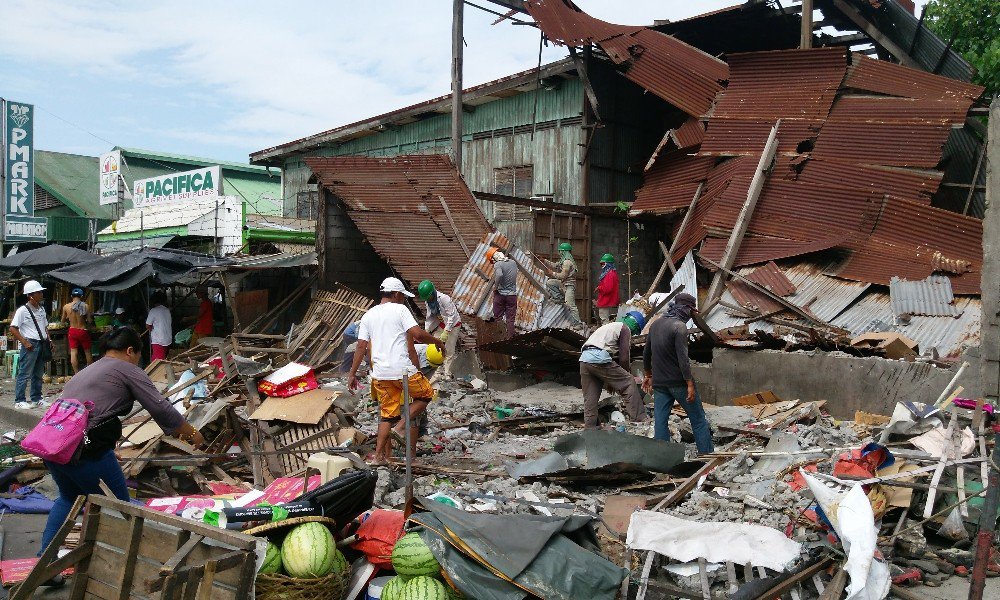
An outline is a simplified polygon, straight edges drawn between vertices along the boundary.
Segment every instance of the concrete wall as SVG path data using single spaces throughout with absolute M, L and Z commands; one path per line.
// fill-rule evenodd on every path
M 380 281 L 391 274 L 389 266 L 373 249 L 347 214 L 341 200 L 324 191 L 322 195 L 322 209 L 318 226 L 323 234 L 317 238 L 320 268 L 320 280 L 324 289 L 330 289 L 333 283 L 339 282 L 363 294 L 377 298 Z
M 630 225 L 623 217 L 592 217 L 591 222 L 591 245 L 590 264 L 592 268 L 591 280 L 596 288 L 600 272 L 600 258 L 605 253 L 612 253 L 616 258 L 620 280 L 620 292 L 623 303 L 631 296 L 633 290 L 638 289 L 644 294 L 662 264 L 662 256 L 657 241 L 664 238 L 665 233 L 662 227 L 653 223 L 632 221 Z M 636 238 L 630 244 L 629 237 Z
M 858 358 L 838 353 L 814 352 L 744 351 L 728 349 L 716 349 L 711 366 L 700 362 L 692 370 L 704 402 L 730 406 L 733 397 L 770 389 L 781 399 L 826 400 L 826 409 L 836 418 L 852 418 L 857 409 L 889 416 L 898 401 L 934 402 L 954 375 L 954 370 L 937 368 L 925 363 L 912 363 L 875 358 Z M 962 397 L 978 397 L 982 392 L 978 360 L 969 356 L 970 365 L 959 382 L 965 388 Z

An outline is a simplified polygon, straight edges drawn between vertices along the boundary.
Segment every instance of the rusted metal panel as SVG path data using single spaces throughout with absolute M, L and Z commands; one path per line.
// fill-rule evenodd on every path
M 857 163 L 922 168 L 936 168 L 941 160 L 942 150 L 951 130 L 951 125 L 923 122 L 867 123 L 831 117 L 822 128 L 822 132 L 815 144 L 813 155 L 819 158 L 846 160 Z
M 487 251 L 492 247 L 504 251 L 519 267 L 517 281 L 518 301 L 515 323 L 518 331 L 532 331 L 541 327 L 570 327 L 573 322 L 566 307 L 561 305 L 553 305 L 546 299 L 544 290 L 545 274 L 529 254 L 509 242 L 502 234 L 494 232 L 486 235 L 475 247 L 470 258 L 461 268 L 452 296 L 460 312 L 478 317 L 485 320 L 493 317 L 491 278 L 493 274 L 493 264 L 486 259 Z
M 791 296 L 796 292 L 796 288 L 780 268 L 773 261 L 755 269 L 745 277 L 763 287 L 778 296 Z M 773 299 L 740 280 L 730 280 L 726 286 L 739 305 L 753 308 L 764 313 L 774 312 L 783 309 L 782 305 Z
M 843 245 L 845 241 L 845 236 L 837 236 L 806 241 L 770 237 L 754 236 L 747 236 L 743 240 L 733 265 L 740 266 L 758 264 L 768 261 L 804 255 Z M 700 254 L 716 262 L 720 261 L 726 245 L 726 238 L 706 238 L 700 250 Z
M 325 188 L 343 201 L 351 218 L 375 250 L 411 286 L 428 277 L 440 282 L 441 289 L 448 290 L 467 260 L 466 248 L 471 250 L 492 228 L 481 213 L 473 196 L 446 155 L 416 155 L 391 158 L 345 157 L 309 158 L 304 159 Z
M 917 281 L 909 281 L 894 277 L 890 280 L 889 288 L 892 311 L 896 317 L 903 315 L 943 316 L 958 317 L 961 313 L 954 304 L 955 299 L 950 280 L 947 276 L 933 275 L 926 279 Z
M 698 119 L 691 118 L 679 127 L 671 131 L 671 136 L 678 149 L 683 149 L 694 148 L 701 144 L 704 138 L 704 127 Z
M 967 99 L 935 98 L 909 98 L 878 96 L 844 95 L 837 100 L 829 118 L 869 123 L 904 122 L 916 121 L 930 123 L 957 125 L 964 123 L 970 104 Z
M 708 122 L 704 140 L 699 151 L 699 155 L 728 156 L 753 155 L 759 156 L 777 119 L 769 120 L 742 118 L 713 118 Z M 800 151 L 801 144 L 811 145 L 817 138 L 823 125 L 822 120 L 788 119 L 781 122 L 777 135 L 778 153 L 795 153 Z
M 556 43 L 578 47 L 595 43 L 617 64 L 625 66 L 626 77 L 692 116 L 701 116 L 709 110 L 724 81 L 728 79 L 728 66 L 722 61 L 674 38 L 644 27 L 616 25 L 595 18 L 583 12 L 571 2 L 560 0 L 529 0 L 526 4 L 528 11 L 548 38 Z
M 885 61 L 871 59 L 859 54 L 854 54 L 844 83 L 845 87 L 887 95 L 913 98 L 950 99 L 961 99 L 966 100 L 970 103 L 982 95 L 984 88 L 970 83 L 936 75 Z
M 689 156 L 683 149 L 665 154 L 656 160 L 652 168 L 646 174 L 643 186 L 636 193 L 636 198 L 631 208 L 635 211 L 647 212 L 653 214 L 664 214 L 689 207 L 700 181 L 704 180 L 717 159 L 710 157 Z
M 942 172 L 873 165 L 860 165 L 849 162 L 812 157 L 798 175 L 797 180 L 816 187 L 835 188 L 847 186 L 869 190 L 874 193 L 888 193 L 892 196 L 926 204 L 930 204 L 932 196 L 936 193 L 942 180 Z
M 845 74 L 847 63 L 846 49 L 830 47 L 732 54 L 727 57 L 731 73 L 730 83 L 712 111 L 712 120 L 720 118 L 769 121 L 771 126 L 778 117 L 785 121 L 791 119 L 821 122 L 828 114 Z

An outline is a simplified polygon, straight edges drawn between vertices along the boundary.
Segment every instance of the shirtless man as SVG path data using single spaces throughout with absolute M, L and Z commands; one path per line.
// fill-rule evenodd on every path
M 78 350 L 82 348 L 87 365 L 92 364 L 91 345 L 91 340 L 86 327 L 88 322 L 93 320 L 89 307 L 83 300 L 84 296 L 83 290 L 75 287 L 71 292 L 71 301 L 62 308 L 62 318 L 69 323 L 68 340 L 71 364 L 74 374 L 80 371 L 78 355 Z

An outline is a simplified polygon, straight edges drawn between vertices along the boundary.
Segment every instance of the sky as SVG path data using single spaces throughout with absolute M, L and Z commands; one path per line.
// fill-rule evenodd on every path
M 280 4 L 251 0 L 139 2 L 108 1 L 0 0 L 5 23 L 0 34 L 0 97 L 36 105 L 35 146 L 39 149 L 97 156 L 116 145 L 246 163 L 250 153 L 448 93 L 450 89 L 451 0 L 298 1 Z M 465 11 L 464 85 L 471 86 L 536 66 L 538 60 L 539 30 L 529 26 L 491 25 L 497 17 L 467 5 Z M 582 9 L 599 18 L 620 24 L 651 24 L 654 19 L 680 19 L 734 4 L 737 0 L 575 0 Z M 547 63 L 566 56 L 565 47 L 545 47 L 542 60 Z M 492 9 L 499 8 L 484 0 L 473 3 Z

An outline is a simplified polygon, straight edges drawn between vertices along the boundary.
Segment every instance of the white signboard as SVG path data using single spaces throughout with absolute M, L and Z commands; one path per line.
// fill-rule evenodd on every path
M 4 239 L 8 242 L 45 242 L 47 239 L 47 225 L 48 219 L 44 217 L 25 216 L 15 215 L 7 215 L 4 222 Z
M 121 175 L 120 167 L 121 163 L 120 151 L 116 150 L 101 155 L 99 162 L 100 192 L 99 201 L 101 205 L 116 204 L 119 200 L 119 179 Z
M 133 206 L 139 208 L 157 206 L 178 202 L 182 202 L 214 200 L 222 195 L 222 186 L 221 169 L 218 165 L 184 172 L 174 173 L 136 181 L 133 186 Z

